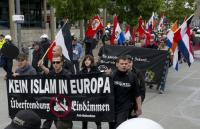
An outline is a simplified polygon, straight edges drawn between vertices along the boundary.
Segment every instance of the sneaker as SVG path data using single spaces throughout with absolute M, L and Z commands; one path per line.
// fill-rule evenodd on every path
M 164 94 L 164 90 L 159 90 L 159 94 Z

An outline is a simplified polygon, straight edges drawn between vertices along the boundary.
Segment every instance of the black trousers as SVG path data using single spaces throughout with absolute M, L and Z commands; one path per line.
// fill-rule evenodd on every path
M 45 120 L 42 126 L 42 129 L 50 129 L 52 125 L 53 121 L 54 121 L 55 126 L 58 128 L 59 126 L 59 129 L 65 129 L 63 128 L 68 129 L 72 129 L 73 124 L 72 121 L 66 120 L 48 120 L 47 118 L 46 122 Z
M 75 66 L 75 74 L 79 74 L 80 70 L 79 66 L 79 62 L 80 61 L 76 60 L 71 61 L 73 62 L 73 66 Z
M 5 57 L 5 66 L 4 64 L 3 69 L 7 72 L 7 76 L 11 76 L 13 74 L 12 70 L 13 64 L 13 59 Z
M 82 122 L 82 129 L 87 129 L 88 123 L 89 122 Z M 97 129 L 101 129 L 101 122 L 95 122 L 97 126 Z
M 85 43 L 85 55 L 92 55 L 93 57 L 93 43 Z
M 129 110 L 127 110 L 125 111 L 119 112 L 115 114 L 115 122 L 109 122 L 109 129 L 115 129 L 122 123 L 128 119 L 129 114 Z

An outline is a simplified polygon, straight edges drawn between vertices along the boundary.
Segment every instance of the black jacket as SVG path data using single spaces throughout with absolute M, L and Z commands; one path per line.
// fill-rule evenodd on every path
M 93 66 L 89 72 L 87 69 L 88 68 L 83 68 L 80 72 L 80 74 L 85 74 L 96 73 L 100 73 L 100 72 L 96 66 Z
M 44 51 L 43 53 L 42 49 L 37 50 L 39 51 L 34 50 L 32 54 L 32 66 L 36 69 L 37 73 L 40 72 L 41 72 L 41 70 L 38 66 L 38 63 L 40 59 L 41 59 L 44 54 Z
M 63 68 L 69 71 L 73 74 L 75 73 L 74 67 L 72 62 L 63 56 L 62 55 L 63 61 Z M 53 70 L 53 66 L 51 63 L 50 70 Z

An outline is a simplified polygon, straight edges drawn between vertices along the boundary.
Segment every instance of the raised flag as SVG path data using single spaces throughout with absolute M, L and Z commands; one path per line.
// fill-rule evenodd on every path
M 66 22 L 63 26 L 58 32 L 56 36 L 54 41 L 51 44 L 47 51 L 48 51 L 48 59 L 51 60 L 52 60 L 53 55 L 52 54 L 52 50 L 55 45 L 58 45 L 62 47 L 62 52 L 65 58 L 70 59 L 68 60 L 72 60 L 73 53 L 72 52 L 72 40 L 71 33 L 69 29 L 69 26 Z
M 132 39 L 134 45 L 136 42 L 136 29 L 134 27 L 132 33 Z
M 142 39 L 144 37 L 145 31 L 143 27 L 143 21 L 141 15 L 138 19 L 138 26 L 136 31 L 139 32 L 139 38 Z
M 85 34 L 86 36 L 86 37 L 90 38 L 94 38 L 95 34 L 100 30 L 104 28 L 103 24 L 100 19 L 98 15 L 96 16 L 94 16 L 89 25 L 88 26 L 88 27 Z
M 52 61 L 53 55 L 52 50 L 53 52 L 53 49 L 56 45 L 55 39 L 51 44 L 47 50 L 48 54 L 47 52 L 47 58 L 51 61 Z
M 129 26 L 126 26 L 125 35 L 125 40 L 127 41 L 131 41 L 132 39 L 129 28 Z
M 146 36 L 145 41 L 145 45 L 147 48 L 150 44 L 151 34 L 150 33 L 145 31 L 145 38 Z
M 156 25 L 156 18 L 154 12 L 153 12 L 151 17 L 146 24 L 146 30 L 151 33 L 152 33 L 152 32 Z
M 167 39 L 166 43 L 168 44 L 166 44 L 170 49 L 171 47 L 171 51 L 173 54 L 173 68 L 175 68 L 178 72 L 178 51 L 177 42 L 174 41 L 174 33 L 178 28 L 178 26 L 177 22 L 178 22 L 177 20 L 172 26 L 170 30 L 167 35 Z
M 167 46 L 170 48 L 172 48 L 172 44 L 176 45 L 175 44 L 174 42 L 173 44 L 174 39 L 173 41 L 174 35 L 174 33 L 178 28 L 177 20 L 172 26 L 168 33 L 167 34 Z
M 183 22 L 183 23 L 180 27 L 174 34 L 174 41 L 177 42 L 178 48 L 187 62 L 189 66 L 194 62 L 193 53 L 190 40 L 190 28 L 189 26 L 194 15 L 193 13 L 187 20 Z
M 117 43 L 119 44 L 117 45 L 123 45 L 125 40 L 125 38 L 124 34 L 121 29 L 118 22 L 117 16 L 115 14 L 114 19 L 114 24 L 112 33 L 111 38 L 111 44 L 113 45 Z
M 158 27 L 158 31 L 162 31 L 163 29 L 164 23 L 163 25 L 164 19 L 164 15 L 163 15 L 160 20 Z

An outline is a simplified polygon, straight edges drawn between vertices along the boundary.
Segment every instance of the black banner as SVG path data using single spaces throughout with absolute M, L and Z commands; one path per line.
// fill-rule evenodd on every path
M 61 76 L 55 78 L 51 77 L 37 76 L 20 76 L 16 77 L 8 78 L 7 82 L 8 104 L 9 110 L 9 114 L 11 118 L 20 110 L 24 109 L 28 109 L 32 110 L 38 114 L 41 118 L 46 119 L 58 119 L 56 118 L 65 119 L 69 119 L 77 121 L 103 121 L 108 122 L 114 120 L 114 100 L 113 89 L 112 84 L 109 77 L 105 75 L 101 74 L 91 74 L 87 75 L 75 75 L 68 78 Z
M 115 46 L 105 45 L 101 50 L 100 52 L 102 56 L 100 60 L 100 63 L 98 68 L 102 71 L 108 68 L 113 68 L 115 64 L 115 60 L 118 59 L 116 58 L 122 55 L 131 55 L 133 58 L 134 62 L 134 66 L 142 72 L 144 76 L 145 82 L 155 84 L 159 84 L 163 79 L 165 75 L 165 72 L 168 67 L 169 61 L 169 53 L 168 51 L 160 50 L 145 48 L 141 48 L 130 46 Z

